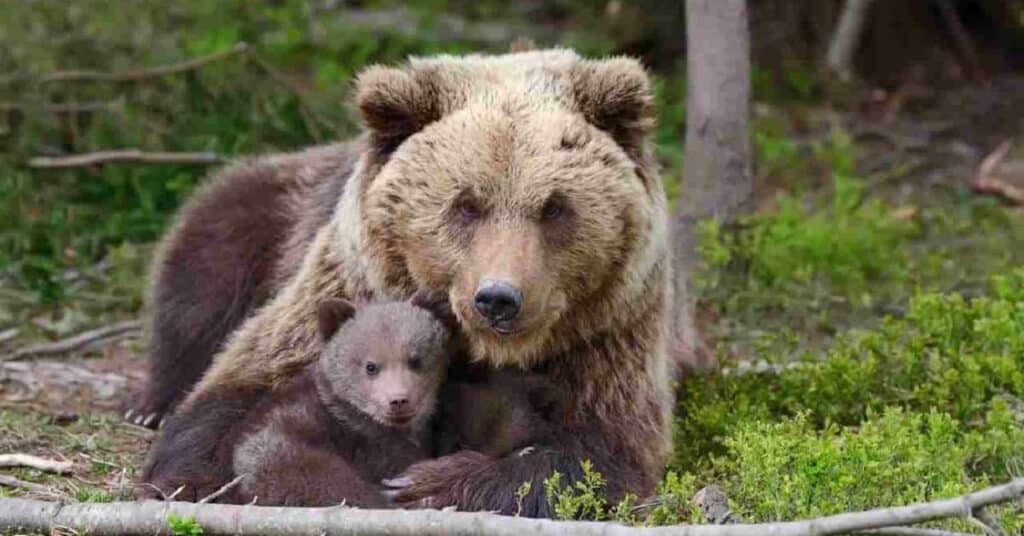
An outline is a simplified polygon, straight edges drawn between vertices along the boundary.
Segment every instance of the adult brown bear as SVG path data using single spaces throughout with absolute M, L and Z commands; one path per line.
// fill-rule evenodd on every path
M 565 49 L 490 56 L 418 58 L 399 68 L 370 67 L 356 81 L 356 103 L 368 130 L 359 141 L 255 161 L 228 170 L 193 198 L 168 236 L 155 270 L 153 368 L 148 398 L 134 413 L 159 416 L 178 400 L 218 351 L 211 367 L 167 421 L 145 467 L 143 480 L 168 491 L 186 485 L 183 498 L 202 497 L 224 479 L 215 461 L 220 438 L 255 399 L 318 356 L 316 306 L 326 297 L 404 298 L 420 287 L 448 293 L 475 360 L 497 367 L 520 367 L 545 375 L 569 396 L 568 410 L 557 417 L 558 435 L 528 455 L 492 459 L 463 452 L 414 465 L 397 483 L 399 503 L 516 512 L 516 490 L 527 480 L 534 485 L 521 505 L 523 515 L 551 516 L 541 482 L 556 470 L 571 479 L 581 476 L 580 460 L 589 459 L 607 480 L 609 495 L 649 494 L 660 478 L 670 446 L 670 394 L 667 352 L 672 291 L 665 194 L 650 148 L 651 119 L 649 79 L 633 59 L 585 60 Z

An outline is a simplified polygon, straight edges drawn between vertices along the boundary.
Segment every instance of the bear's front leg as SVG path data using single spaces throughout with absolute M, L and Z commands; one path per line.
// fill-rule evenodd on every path
M 570 485 L 583 479 L 582 461 L 589 460 L 606 481 L 605 491 L 610 500 L 617 501 L 627 492 L 645 493 L 645 480 L 635 468 L 615 454 L 620 450 L 603 438 L 583 433 L 566 433 L 557 444 L 536 446 L 531 450 L 518 450 L 503 458 L 494 459 L 474 451 L 464 450 L 442 457 L 415 464 L 398 477 L 383 481 L 391 490 L 387 493 L 394 505 L 410 507 L 443 508 L 453 506 L 462 511 L 486 511 L 527 517 L 550 518 L 555 514 L 545 496 L 544 481 L 557 471 L 562 475 L 562 483 Z

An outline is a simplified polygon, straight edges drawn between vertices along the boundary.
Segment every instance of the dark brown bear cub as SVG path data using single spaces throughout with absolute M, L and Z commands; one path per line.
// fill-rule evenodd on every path
M 325 345 L 320 358 L 248 412 L 232 454 L 233 473 L 241 479 L 230 501 L 287 506 L 313 506 L 343 503 L 363 507 L 380 507 L 386 505 L 377 483 L 400 473 L 415 462 L 429 458 L 431 448 L 428 423 L 435 409 L 438 391 L 445 378 L 454 338 L 444 319 L 445 304 L 422 292 L 410 302 L 385 302 L 357 308 L 343 299 L 326 300 L 319 308 L 319 329 Z

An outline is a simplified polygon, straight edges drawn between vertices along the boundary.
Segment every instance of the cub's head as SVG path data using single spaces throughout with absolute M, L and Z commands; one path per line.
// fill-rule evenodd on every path
M 325 345 L 318 364 L 318 373 L 328 386 L 330 398 L 347 402 L 380 423 L 391 426 L 416 428 L 423 425 L 434 410 L 438 390 L 445 377 L 453 339 L 451 328 L 455 325 L 446 301 L 435 293 L 420 292 L 408 302 L 386 302 L 366 305 L 357 309 L 352 303 L 341 299 L 329 299 L 319 304 L 318 325 Z
M 362 73 L 357 83 L 357 103 L 370 132 L 370 155 L 361 200 L 364 242 L 388 286 L 445 290 L 475 356 L 497 365 L 531 365 L 549 355 L 560 341 L 579 339 L 568 331 L 598 329 L 612 316 L 613 295 L 643 276 L 645 258 L 658 222 L 654 211 L 664 206 L 664 194 L 649 153 L 650 95 L 647 75 L 635 60 L 620 58 L 597 61 L 580 60 L 573 52 L 559 50 L 495 56 L 446 57 L 414 60 L 405 68 L 373 67 Z

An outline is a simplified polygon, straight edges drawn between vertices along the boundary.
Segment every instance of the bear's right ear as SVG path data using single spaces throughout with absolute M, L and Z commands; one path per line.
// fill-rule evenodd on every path
M 369 128 L 379 149 L 386 153 L 392 150 L 408 137 L 440 118 L 440 105 L 431 76 L 411 70 L 379 66 L 372 66 L 360 73 L 356 82 L 355 102 L 363 119 Z
M 341 325 L 350 319 L 355 313 L 355 308 L 353 304 L 345 299 L 335 298 L 331 298 L 320 303 L 318 307 L 318 326 L 319 332 L 323 341 L 327 341 L 337 332 Z

